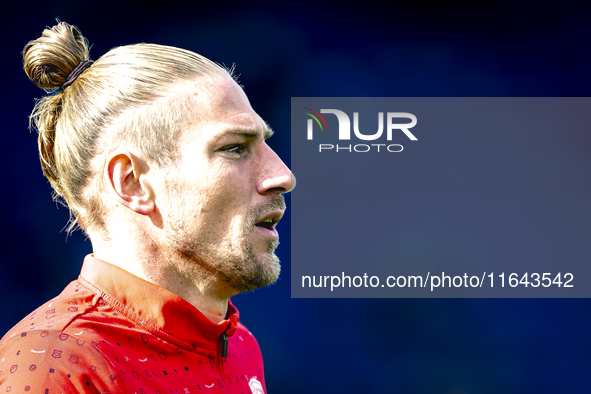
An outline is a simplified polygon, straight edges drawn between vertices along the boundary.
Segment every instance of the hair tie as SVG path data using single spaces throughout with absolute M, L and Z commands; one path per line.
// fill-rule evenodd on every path
M 93 64 L 93 60 L 84 60 L 69 73 L 66 82 L 61 86 L 62 90 L 71 85 L 79 76 L 79 75 Z

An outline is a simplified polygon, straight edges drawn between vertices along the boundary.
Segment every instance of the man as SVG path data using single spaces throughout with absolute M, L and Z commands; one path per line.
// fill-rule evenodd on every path
M 40 87 L 56 91 L 38 102 L 32 116 L 39 133 L 39 146 L 43 170 L 55 190 L 72 211 L 73 220 L 85 230 L 92 242 L 93 254 L 86 257 L 80 275 L 64 291 L 22 320 L 0 341 L 0 392 L 125 392 L 130 393 L 265 392 L 262 359 L 256 339 L 238 320 L 238 312 L 229 300 L 230 296 L 272 284 L 279 275 L 279 263 L 274 251 L 279 241 L 275 226 L 286 210 L 281 194 L 291 191 L 296 181 L 282 161 L 264 142 L 273 132 L 252 109 L 247 98 L 228 71 L 197 54 L 176 48 L 144 44 L 115 48 L 94 62 L 90 61 L 86 41 L 75 27 L 62 22 L 26 46 L 23 53 L 26 73 Z

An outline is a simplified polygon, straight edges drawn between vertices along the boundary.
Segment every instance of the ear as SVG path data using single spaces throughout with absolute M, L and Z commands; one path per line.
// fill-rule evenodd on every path
M 116 154 L 109 159 L 107 167 L 107 176 L 114 196 L 119 203 L 137 213 L 143 215 L 149 215 L 154 212 L 155 206 L 155 198 L 153 190 L 148 180 L 149 167 L 146 161 L 130 152 L 123 152 Z

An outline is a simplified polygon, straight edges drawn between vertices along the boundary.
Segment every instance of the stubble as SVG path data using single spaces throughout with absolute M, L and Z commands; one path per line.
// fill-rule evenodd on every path
M 248 212 L 244 227 L 239 235 L 235 236 L 230 245 L 216 245 L 200 239 L 188 230 L 192 228 L 187 217 L 182 216 L 182 212 L 189 212 L 182 206 L 178 206 L 172 212 L 165 225 L 164 232 L 171 256 L 171 260 L 176 261 L 177 269 L 194 281 L 201 282 L 203 287 L 215 286 L 230 287 L 236 293 L 244 293 L 273 284 L 278 279 L 280 272 L 280 261 L 274 251 L 279 244 L 278 240 L 268 242 L 266 252 L 257 254 L 253 251 L 253 246 L 249 239 L 249 234 L 254 230 L 257 219 L 267 213 L 278 209 L 285 210 L 285 203 L 282 195 L 273 195 L 265 202 L 252 207 Z

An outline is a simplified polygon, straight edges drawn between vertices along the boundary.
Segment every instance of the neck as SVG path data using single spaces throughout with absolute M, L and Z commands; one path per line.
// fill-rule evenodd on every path
M 216 324 L 225 319 L 228 307 L 228 300 L 231 294 L 219 290 L 219 282 L 211 273 L 205 272 L 195 263 L 161 250 L 157 245 L 147 234 L 143 234 L 147 240 L 139 240 L 136 232 L 123 231 L 124 234 L 111 235 L 109 242 L 102 242 L 99 238 L 91 236 L 94 257 L 115 265 L 142 279 L 171 291 L 187 301 L 211 321 Z

